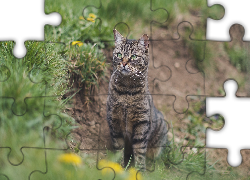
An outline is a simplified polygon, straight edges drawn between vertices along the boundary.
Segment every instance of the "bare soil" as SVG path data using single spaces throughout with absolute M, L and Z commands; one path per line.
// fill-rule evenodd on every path
M 206 69 L 204 77 L 198 70 L 192 62 L 192 54 L 189 54 L 189 50 L 183 40 L 176 41 L 166 40 L 167 41 L 151 42 L 154 49 L 150 49 L 151 57 L 151 61 L 149 67 L 149 79 L 150 91 L 153 97 L 155 106 L 163 113 L 168 125 L 174 128 L 175 141 L 178 143 L 182 141 L 185 146 L 189 140 L 196 138 L 186 132 L 190 122 L 187 118 L 187 109 L 193 107 L 196 103 L 204 100 L 205 96 L 211 95 L 214 96 L 223 96 L 220 90 L 223 86 L 224 81 L 229 78 L 234 78 L 238 81 L 243 81 L 246 75 L 239 72 L 235 67 L 230 64 L 229 58 L 223 49 L 223 43 L 214 43 L 207 42 L 207 46 L 212 46 L 218 55 L 210 63 L 210 67 Z M 104 53 L 110 66 L 106 71 L 105 81 L 100 79 L 99 88 L 92 88 L 91 93 L 84 97 L 85 92 L 81 91 L 74 96 L 72 100 L 72 106 L 68 108 L 68 113 L 75 119 L 79 127 L 72 132 L 75 141 L 70 143 L 73 148 L 77 147 L 81 150 L 88 153 L 94 153 L 101 152 L 105 153 L 106 149 L 111 150 L 111 141 L 109 133 L 109 128 L 106 119 L 106 104 L 108 88 L 108 82 L 112 72 L 112 49 L 106 49 Z M 208 157 L 211 162 L 220 161 L 216 163 L 215 167 L 227 174 L 229 166 L 227 160 L 227 150 L 223 149 L 208 149 Z M 242 165 L 237 168 L 246 175 L 249 171 L 250 163 L 248 156 L 250 152 L 249 150 L 242 151 L 243 161 Z M 247 96 L 247 85 L 244 84 L 239 87 L 238 95 Z M 166 30 L 160 28 L 155 35 L 160 39 L 164 34 Z M 77 81 L 77 77 L 74 77 L 74 88 L 77 89 L 81 88 Z M 240 27 L 234 27 L 233 33 L 237 34 L 242 33 Z M 205 145 L 205 132 L 201 136 L 202 141 Z M 168 135 L 169 140 L 174 136 L 170 131 Z M 208 122 L 205 127 L 212 127 Z M 193 74 L 189 72 L 197 72 L 199 73 Z M 190 59 L 190 63 L 186 64 Z M 186 100 L 186 95 L 189 95 Z M 169 79 L 168 81 L 163 81 Z

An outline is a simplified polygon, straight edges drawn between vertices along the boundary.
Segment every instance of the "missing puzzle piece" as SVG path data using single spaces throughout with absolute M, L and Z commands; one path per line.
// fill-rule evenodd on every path
M 56 25 L 60 24 L 60 15 L 57 13 L 53 13 L 47 16 L 44 12 L 44 4 L 45 4 L 44 0 L 39 0 L 35 1 L 31 0 L 24 0 L 20 1 L 16 0 L 10 0 L 8 1 L 1 1 L 0 10 L 0 17 L 4 17 L 8 16 L 8 18 L 1 18 L 0 22 L 2 27 L 1 29 L 0 36 L 1 41 L 6 41 L 15 40 L 15 46 L 13 52 L 16 57 L 21 58 L 25 56 L 27 51 L 23 43 L 28 40 L 37 40 L 44 41 L 44 24 L 51 24 Z M 5 13 L 7 9 L 9 12 Z
M 225 14 L 223 18 L 219 21 L 208 18 L 207 21 L 207 25 L 208 29 L 207 32 L 206 39 L 211 40 L 230 41 L 229 32 L 229 30 L 232 25 L 237 23 L 242 25 L 246 29 L 246 33 L 243 39 L 243 40 L 248 41 L 249 41 L 250 37 L 250 27 L 249 23 L 248 18 L 243 18 L 249 16 L 249 12 L 248 8 L 249 6 L 248 1 L 244 0 L 235 1 L 233 0 L 227 1 L 229 0 L 208 0 L 208 5 L 220 4 L 224 6 L 225 10 Z
M 216 113 L 222 115 L 225 119 L 225 124 L 223 128 L 219 131 L 212 131 L 211 129 L 207 129 L 206 144 L 207 147 L 216 148 L 226 148 L 229 150 L 228 157 L 228 163 L 232 166 L 238 166 L 242 163 L 242 158 L 240 154 L 240 149 L 250 149 L 248 141 L 250 135 L 249 126 L 250 126 L 248 118 L 249 116 L 249 110 L 250 102 L 249 98 L 237 97 L 235 96 L 238 86 L 236 82 L 232 80 L 229 80 L 224 83 L 224 88 L 226 92 L 226 97 L 208 97 L 206 100 L 207 109 L 206 110 L 207 116 L 210 116 Z M 237 129 L 237 133 L 235 132 Z

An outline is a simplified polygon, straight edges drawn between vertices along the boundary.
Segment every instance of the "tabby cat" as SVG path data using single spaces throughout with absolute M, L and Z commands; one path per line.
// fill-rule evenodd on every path
M 109 93 L 107 101 L 107 119 L 110 130 L 111 137 L 114 149 L 117 150 L 124 148 L 124 167 L 128 164 L 131 157 L 132 157 L 131 163 L 137 168 L 144 170 L 146 169 L 146 156 L 152 159 L 160 154 L 161 149 L 167 143 L 167 127 L 163 115 L 154 106 L 152 97 L 149 92 L 147 74 L 148 74 L 149 52 L 149 37 L 145 34 L 138 40 L 132 40 L 124 38 L 118 31 L 114 29 L 115 47 L 113 54 L 113 72 L 110 79 L 109 86 Z

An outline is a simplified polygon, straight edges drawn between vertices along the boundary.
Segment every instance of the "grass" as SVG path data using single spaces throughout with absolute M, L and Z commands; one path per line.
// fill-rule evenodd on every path
M 226 41 L 224 44 L 224 48 L 228 54 L 231 64 L 235 66 L 238 70 L 239 71 L 244 72 L 248 72 L 249 70 L 249 65 L 247 57 L 247 53 L 246 49 L 243 48 L 238 45 L 232 46 L 230 47 L 228 43 Z
M 94 85 L 98 86 L 98 84 L 100 80 L 100 78 L 104 77 L 104 73 L 107 67 L 106 59 L 100 49 L 98 49 L 98 45 L 96 44 L 93 45 L 89 43 L 87 44 L 84 43 L 83 45 L 79 47 L 76 45 L 75 47 L 73 46 L 70 47 L 69 55 L 69 59 L 71 59 L 71 63 L 69 67 L 70 72 L 75 73 L 80 76 L 80 80 L 78 80 L 88 88 L 92 85 Z
M 211 17 L 215 19 L 221 18 L 224 12 L 220 6 L 215 6 L 208 9 L 205 1 L 192 0 L 187 2 L 182 0 L 174 1 L 172 0 L 167 3 L 163 0 L 157 1 L 138 1 L 128 0 L 121 2 L 114 0 L 98 1 L 100 0 L 92 1 L 88 1 L 71 0 L 67 1 L 63 0 L 46 0 L 45 12 L 48 13 L 56 11 L 62 15 L 62 21 L 61 25 L 57 27 L 47 26 L 45 28 L 46 39 L 48 40 L 64 42 L 68 44 L 74 41 L 80 41 L 84 43 L 89 43 L 93 44 L 96 43 L 103 48 L 111 45 L 107 42 L 113 41 L 113 36 L 112 31 L 114 27 L 117 29 L 124 35 L 128 35 L 128 27 L 133 33 L 130 34 L 129 38 L 135 39 L 145 32 L 143 30 L 144 27 L 149 27 L 152 21 L 156 21 L 161 23 L 154 23 L 155 26 L 160 26 L 169 28 L 177 26 L 178 22 L 176 21 L 176 17 L 183 13 L 187 18 L 191 17 L 192 11 L 197 11 L 199 15 L 202 15 L 200 24 L 195 27 L 195 31 L 191 38 L 198 39 L 205 39 L 205 26 L 207 17 Z M 196 61 L 197 66 L 201 71 L 208 65 L 212 57 L 206 57 L 202 64 L 201 62 L 204 58 L 204 51 L 203 47 L 196 43 L 190 43 L 189 46 Z M 89 17 L 90 12 L 96 15 L 94 22 L 85 20 Z M 206 49 L 207 54 L 213 54 L 209 52 L 211 48 Z M 138 32 L 137 28 L 138 26 L 143 27 Z M 189 36 L 188 32 L 186 38 Z
M 27 54 L 23 59 L 16 59 L 12 54 L 14 42 L 1 42 L 0 63 L 3 70 L 1 73 L 3 77 L 0 88 L 0 95 L 1 99 L 0 104 L 1 108 L 0 113 L 0 127 L 1 141 L 0 160 L 1 162 L 0 173 L 4 173 L 13 172 L 13 169 L 6 158 L 7 156 L 11 162 L 15 164 L 23 163 L 23 155 L 20 150 L 22 150 L 25 155 L 27 155 L 27 147 L 32 147 L 43 148 L 47 147 L 44 141 L 44 134 L 48 131 L 50 135 L 47 141 L 51 140 L 58 143 L 59 139 L 64 139 L 72 129 L 74 123 L 72 118 L 61 112 L 63 106 L 62 106 L 58 96 L 65 92 L 68 88 L 65 85 L 67 73 L 67 62 L 53 51 L 45 50 L 48 48 L 53 48 L 53 45 L 46 45 L 42 42 L 26 42 Z M 37 152 L 34 148 L 35 153 L 30 157 L 34 163 L 28 163 L 26 167 L 37 167 L 34 158 Z M 20 166 L 16 172 L 19 172 L 22 176 L 22 170 L 26 171 Z M 40 154 L 41 158 L 45 156 Z M 24 156 L 28 159 L 29 156 Z M 19 149 L 23 147 L 25 149 Z M 11 153 L 8 155 L 11 149 Z

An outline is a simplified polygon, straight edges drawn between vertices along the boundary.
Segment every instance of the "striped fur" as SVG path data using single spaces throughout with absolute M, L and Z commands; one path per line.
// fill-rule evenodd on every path
M 167 141 L 167 127 L 163 115 L 154 106 L 152 97 L 149 92 L 147 79 L 149 56 L 148 50 L 149 44 L 149 39 L 147 35 L 143 35 L 139 40 L 129 40 L 125 38 L 116 30 L 114 30 L 115 44 L 115 48 L 113 52 L 113 73 L 111 76 L 109 84 L 109 93 L 107 101 L 107 120 L 109 125 L 113 148 L 116 150 L 124 148 L 124 166 L 126 166 L 132 154 L 132 164 L 136 167 L 144 171 L 146 167 L 146 156 L 152 159 L 160 154 L 162 146 L 165 146 Z

